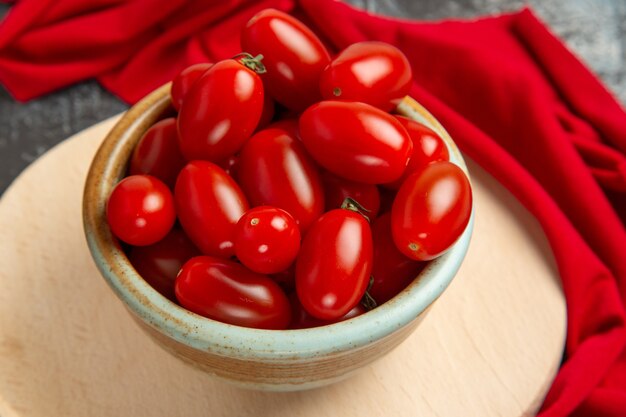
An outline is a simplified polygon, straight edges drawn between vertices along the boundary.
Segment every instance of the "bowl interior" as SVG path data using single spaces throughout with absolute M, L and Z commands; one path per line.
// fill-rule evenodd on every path
M 86 182 L 83 205 L 83 219 L 88 245 L 100 271 L 111 287 L 133 313 L 150 325 L 169 337 L 194 348 L 227 356 L 273 359 L 304 359 L 308 357 L 359 348 L 388 335 L 411 322 L 441 294 L 451 281 L 459 268 L 467 250 L 473 225 L 473 208 L 470 221 L 461 237 L 450 250 L 427 265 L 414 282 L 393 299 L 365 314 L 343 322 L 311 329 L 277 331 L 253 329 L 226 324 L 199 316 L 169 301 L 143 280 L 133 268 L 119 244 L 108 228 L 105 215 L 105 203 L 113 187 L 125 174 L 128 161 L 133 149 L 143 133 L 152 125 L 169 106 L 169 84 L 156 90 L 134 106 L 124 115 L 107 137 L 93 160 Z M 449 150 L 452 162 L 458 165 L 467 173 L 467 169 L 459 151 L 446 131 L 421 105 L 407 96 L 397 109 L 400 113 L 429 126 L 443 138 Z

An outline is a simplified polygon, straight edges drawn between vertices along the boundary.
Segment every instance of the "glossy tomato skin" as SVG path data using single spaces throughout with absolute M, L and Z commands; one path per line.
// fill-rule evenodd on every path
M 307 153 L 302 144 L 295 136 L 296 124 L 292 122 L 275 127 L 271 126 L 257 133 L 249 140 L 241 151 L 237 175 L 239 183 L 252 206 L 269 205 L 283 209 L 293 216 L 303 233 L 322 213 L 324 208 L 324 197 L 322 185 L 318 170 L 315 164 Z
M 236 223 L 249 207 L 248 202 L 236 182 L 220 167 L 207 161 L 191 161 L 181 171 L 176 182 L 175 193 L 176 210 L 181 224 L 185 232 L 202 253 L 219 257 L 227 258 L 234 255 L 234 239 Z
M 238 221 L 235 233 L 235 253 L 240 262 L 254 272 L 265 274 L 275 274 L 287 269 L 294 261 L 299 251 L 301 238 L 299 229 L 295 220 L 287 211 L 271 206 L 260 206 L 248 210 Z
M 193 244 L 182 230 L 175 227 L 163 239 L 156 243 L 148 246 L 132 247 L 128 250 L 128 257 L 132 265 L 141 276 L 147 282 L 155 289 L 164 296 L 172 301 L 176 302 L 174 291 L 174 285 L 175 279 L 183 264 L 193 257 L 200 255 L 199 251 Z
M 216 63 L 197 80 L 185 97 L 178 116 L 178 126 L 180 149 L 187 160 L 203 160 L 218 162 L 236 153 L 255 130 L 262 114 L 264 97 L 262 81 L 256 73 L 232 58 Z
M 213 63 L 200 63 L 191 65 L 184 69 L 173 79 L 170 93 L 171 97 L 171 104 L 177 111 L 181 108 L 183 100 L 188 92 L 195 83 L 206 71 L 212 67 Z
M 332 324 L 351 319 L 365 313 L 366 309 L 359 303 L 345 315 L 335 320 L 324 320 L 318 319 L 310 315 L 303 307 L 298 298 L 296 293 L 293 293 L 288 296 L 291 306 L 292 318 L 288 329 L 301 329 L 318 327 Z
M 183 266 L 175 282 L 175 290 L 176 296 L 181 305 L 191 311 L 200 315 L 229 324 L 252 328 L 281 330 L 287 328 L 290 321 L 290 305 L 286 296 L 280 287 L 267 276 L 250 271 L 243 266 L 232 261 L 209 256 L 200 256 L 191 259 Z
M 263 74 L 264 84 L 269 92 L 275 100 L 290 109 L 300 111 L 317 101 L 321 99 L 319 88 L 319 80 L 321 72 L 330 63 L 330 55 L 318 37 L 300 21 L 285 13 L 274 9 L 265 9 L 250 19 L 242 33 L 241 42 L 242 50 L 254 55 L 260 54 L 264 56 L 263 62 L 268 72 Z
M 307 312 L 318 319 L 332 320 L 342 317 L 358 304 L 365 292 L 369 281 L 372 265 L 372 237 L 369 224 L 361 214 L 345 209 L 335 209 L 326 213 L 314 223 L 304 238 L 296 263 L 296 290 L 301 303 Z
M 143 246 L 156 243 L 167 235 L 175 222 L 176 216 L 172 194 L 168 187 L 161 181 L 155 177 L 148 175 L 132 175 L 121 180 L 114 188 L 107 202 L 106 214 L 108 223 L 114 235 L 124 242 L 136 246 Z
M 404 54 L 397 48 L 387 43 L 372 41 L 365 41 L 352 44 L 339 53 L 324 70 L 320 78 L 320 88 L 323 98 L 327 100 L 338 99 L 365 102 L 388 112 L 394 109 L 409 92 L 412 80 L 412 73 L 410 63 Z
M 176 122 L 176 118 L 166 118 L 156 123 L 147 130 L 140 140 L 135 148 L 131 157 L 129 171 L 130 175 L 147 174 L 157 177 L 165 183 L 171 188 L 173 188 L 179 171 L 187 163 L 179 149 Z
M 394 297 L 416 278 L 426 263 L 413 260 L 407 257 L 398 250 L 394 243 L 391 232 L 391 213 L 385 213 L 375 220 L 372 225 L 373 245 L 373 262 L 372 275 L 374 279 L 371 287 L 368 291 L 377 303 L 379 305 Z
M 408 118 L 402 116 L 394 115 L 398 120 L 406 129 L 413 143 L 413 151 L 408 165 L 402 177 L 398 180 L 384 186 L 392 188 L 398 189 L 406 178 L 414 172 L 422 169 L 430 163 L 440 161 L 449 161 L 449 152 L 443 140 L 436 132 L 424 125 Z
M 345 199 L 349 197 L 356 201 L 368 211 L 363 213 L 372 221 L 378 214 L 380 207 L 380 194 L 377 186 L 372 184 L 365 184 L 347 180 L 336 176 L 326 171 L 322 173 L 322 179 L 325 195 L 325 203 L 326 211 L 338 208 L 340 208 Z
M 299 118 L 299 131 L 305 147 L 318 164 L 342 178 L 362 183 L 377 184 L 395 181 L 401 177 L 409 161 L 413 146 L 407 131 L 396 118 L 368 104 L 353 102 L 331 101 L 323 101 L 308 108 Z
M 460 236 L 469 222 L 472 204 L 472 192 L 468 178 L 458 166 L 446 161 L 440 161 L 428 165 L 422 170 L 411 174 L 399 189 L 392 207 L 392 236 L 397 248 L 405 255 L 415 260 L 425 261 L 430 260 L 444 253 Z

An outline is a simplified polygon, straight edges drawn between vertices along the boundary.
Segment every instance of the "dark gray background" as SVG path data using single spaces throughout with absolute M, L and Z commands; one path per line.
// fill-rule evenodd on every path
M 605 83 L 622 103 L 626 103 L 626 0 L 421 0 L 347 0 L 352 4 L 381 14 L 430 20 L 452 17 L 469 17 L 515 10 L 528 4 L 532 6 L 538 14 L 590 67 Z M 0 85 L 0 195 L 24 168 L 51 147 L 73 134 L 97 122 L 105 119 L 127 108 L 125 104 L 102 88 L 95 81 L 87 81 L 25 104 L 16 102 Z M 8 12 L 9 7 L 4 5 L 0 7 L 0 19 Z

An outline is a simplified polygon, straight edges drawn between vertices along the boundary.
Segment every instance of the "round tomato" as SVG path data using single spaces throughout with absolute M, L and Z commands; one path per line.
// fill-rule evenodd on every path
M 347 209 L 335 209 L 326 213 L 315 222 L 305 236 L 296 263 L 296 290 L 301 303 L 307 312 L 318 319 L 329 320 L 338 319 L 346 314 L 359 303 L 368 286 L 372 265 L 372 237 L 369 223 L 361 214 Z
M 372 225 L 373 245 L 373 266 L 372 270 L 373 282 L 368 291 L 369 293 L 379 305 L 387 301 L 396 295 L 416 278 L 425 265 L 425 263 L 416 261 L 405 256 L 397 249 L 394 243 L 391 232 L 391 213 L 387 213 L 382 215 L 374 221 Z
M 424 125 L 408 118 L 396 115 L 395 116 L 406 129 L 413 143 L 413 151 L 408 165 L 402 177 L 398 180 L 384 186 L 397 189 L 409 175 L 418 170 L 422 169 L 427 165 L 432 162 L 449 160 L 449 152 L 443 140 L 436 132 Z
M 246 199 L 239 187 L 231 177 L 220 167 L 212 163 L 204 161 L 192 161 L 183 168 L 178 177 L 175 188 L 175 194 L 176 209 L 182 227 L 194 244 L 205 254 L 227 258 L 234 255 L 234 239 L 236 223 L 249 207 Z
M 291 309 L 292 315 L 291 322 L 289 326 L 290 329 L 301 329 L 317 327 L 328 325 L 351 319 L 365 313 L 366 309 L 359 303 L 345 315 L 335 320 L 324 320 L 318 319 L 310 315 L 303 307 L 298 298 L 296 293 L 291 293 L 288 298 L 291 304 Z
M 190 66 L 184 69 L 173 79 L 170 92 L 172 105 L 178 112 L 186 95 L 193 85 L 213 64 L 211 63 L 199 63 Z
M 158 242 L 149 246 L 131 247 L 128 252 L 128 257 L 132 265 L 145 281 L 160 293 L 170 300 L 175 301 L 174 286 L 175 279 L 183 264 L 191 258 L 201 254 L 181 229 L 173 228 L 168 235 Z
M 390 182 L 400 178 L 408 164 L 413 145 L 407 131 L 397 119 L 379 109 L 365 103 L 334 101 L 323 101 L 308 108 L 299 118 L 299 130 L 304 145 L 314 159 L 323 167 L 343 178 L 363 183 L 376 184 Z
M 262 81 L 256 73 L 236 60 L 228 59 L 216 63 L 197 80 L 185 97 L 178 116 L 178 126 L 180 149 L 187 160 L 204 160 L 218 162 L 236 153 L 243 144 L 255 130 L 262 114 L 264 97 Z
M 320 91 L 325 100 L 338 99 L 365 102 L 388 112 L 394 109 L 409 92 L 411 86 L 412 74 L 410 63 L 404 54 L 397 48 L 386 43 L 373 41 L 365 41 L 352 44 L 339 53 L 325 69 L 320 78 Z
M 422 170 L 411 174 L 399 189 L 392 207 L 392 236 L 397 248 L 404 254 L 413 259 L 423 261 L 432 259 L 440 255 L 448 249 L 460 236 L 469 222 L 472 204 L 472 193 L 468 178 L 460 168 L 452 163 L 445 161 L 430 163 Z
M 153 244 L 164 238 L 172 228 L 176 218 L 173 198 L 170 190 L 163 182 L 153 176 L 145 175 L 133 175 L 125 178 L 116 185 L 108 199 L 106 211 L 107 220 L 113 234 L 126 243 L 136 246 L 141 246 Z
M 325 206 L 327 211 L 340 207 L 346 198 L 351 198 L 360 204 L 363 208 L 368 211 L 364 214 L 372 221 L 378 214 L 380 207 L 380 194 L 377 186 L 372 184 L 367 184 L 346 180 L 336 176 L 326 171 L 322 175 L 322 180 L 325 193 Z
M 324 206 L 324 198 L 322 185 L 316 166 L 307 153 L 300 141 L 296 139 L 296 122 L 283 123 L 277 127 L 271 126 L 257 133 L 249 140 L 241 151 L 237 175 L 240 184 L 245 194 L 253 206 L 270 205 L 283 209 L 293 216 L 303 233 L 323 212 Z
M 242 32 L 241 41 L 242 50 L 254 55 L 262 54 L 267 73 L 263 75 L 264 83 L 268 91 L 276 101 L 293 110 L 301 111 L 311 104 L 321 99 L 319 91 L 319 78 L 322 71 L 330 61 L 329 53 L 316 35 L 301 22 L 286 13 L 273 9 L 265 9 L 250 19 Z
M 184 166 L 186 162 L 179 149 L 176 124 L 176 118 L 166 118 L 156 123 L 147 130 L 140 140 L 135 148 L 131 157 L 129 171 L 130 175 L 147 174 L 157 177 L 169 186 L 173 188 L 179 171 Z
M 288 268 L 296 258 L 300 245 L 300 233 L 297 223 L 290 214 L 279 208 L 268 206 L 260 206 L 248 210 L 238 221 L 235 234 L 235 253 L 240 262 L 253 271 L 265 274 L 271 274 L 280 272 Z
M 181 305 L 191 311 L 200 315 L 229 324 L 247 327 L 278 330 L 287 328 L 291 317 L 289 301 L 280 287 L 267 276 L 250 271 L 243 266 L 232 261 L 208 256 L 199 256 L 191 259 L 183 266 L 175 282 L 175 290 L 176 296 Z

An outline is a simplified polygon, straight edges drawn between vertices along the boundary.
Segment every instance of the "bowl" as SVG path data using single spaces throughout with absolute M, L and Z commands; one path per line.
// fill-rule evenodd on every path
M 467 251 L 473 225 L 473 216 L 461 237 L 449 251 L 429 263 L 409 286 L 394 298 L 371 311 L 347 321 L 321 327 L 298 330 L 261 330 L 230 325 L 199 316 L 173 303 L 152 288 L 133 268 L 117 240 L 111 233 L 105 217 L 106 201 L 114 185 L 124 177 L 131 153 L 144 132 L 168 109 L 170 85 L 167 84 L 151 93 L 126 112 L 105 139 L 94 158 L 88 173 L 84 190 L 83 213 L 84 230 L 91 254 L 101 274 L 138 324 L 157 344 L 173 355 L 217 378 L 249 388 L 282 391 L 309 389 L 339 381 L 388 353 L 411 334 L 455 276 Z M 468 173 L 458 149 L 437 120 L 413 99 L 406 97 L 398 107 L 399 113 L 426 124 L 440 134 L 450 151 L 451 160 Z

